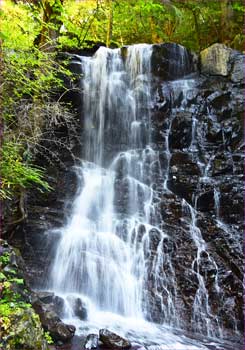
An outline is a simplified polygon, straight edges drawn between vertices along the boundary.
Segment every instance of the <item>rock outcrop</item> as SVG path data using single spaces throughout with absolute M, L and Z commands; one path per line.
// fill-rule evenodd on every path
M 124 349 L 126 350 L 131 348 L 131 343 L 126 339 L 106 329 L 101 329 L 99 332 L 99 338 L 102 343 L 110 349 L 122 350 Z
M 72 325 L 68 325 L 62 322 L 57 313 L 56 313 L 52 304 L 45 304 L 39 301 L 37 301 L 33 303 L 33 307 L 37 314 L 39 315 L 41 323 L 46 332 L 47 330 L 51 336 L 53 340 L 58 341 L 66 342 L 70 340 L 74 336 L 75 330 L 76 328 Z
M 23 349 L 34 350 L 48 350 L 48 345 L 45 336 L 39 317 L 31 306 L 30 302 L 31 296 L 31 292 L 25 282 L 24 278 L 26 274 L 24 262 L 19 251 L 8 245 L 6 241 L 0 240 L 0 348 L 7 350 Z
M 86 338 L 85 340 L 84 347 L 87 350 L 96 349 L 98 346 L 99 340 L 99 336 L 96 334 L 89 334 Z
M 210 312 L 217 316 L 217 320 L 225 329 L 243 329 L 242 305 L 243 245 L 243 160 L 244 156 L 243 125 L 243 108 L 242 97 L 244 84 L 242 72 L 244 56 L 220 44 L 216 44 L 201 53 L 201 74 L 185 78 L 185 70 L 181 81 L 160 83 L 156 87 L 156 98 L 152 114 L 153 125 L 156 143 L 163 169 L 167 170 L 167 187 L 172 193 L 162 193 L 160 206 L 163 224 L 162 228 L 171 238 L 175 245 L 175 250 L 170 253 L 176 275 L 175 276 L 178 291 L 175 297 L 180 319 L 191 328 L 191 317 L 193 304 L 198 288 L 197 276 L 192 266 L 197 248 L 191 236 L 190 222 L 190 213 L 183 211 L 183 199 L 196 209 L 196 224 L 208 248 L 210 256 L 203 256 L 201 264 L 206 287 L 209 294 Z M 153 291 L 149 297 L 152 302 L 149 313 L 156 323 L 163 313 Z M 176 94 L 177 89 L 182 89 L 182 95 Z M 166 135 L 168 135 L 168 149 L 166 149 Z M 210 255 L 218 266 L 211 263 Z
M 229 77 L 233 83 L 241 83 L 244 79 L 244 55 L 229 48 L 222 44 L 217 43 L 203 50 L 200 55 L 201 59 L 201 71 L 203 74 L 220 76 Z

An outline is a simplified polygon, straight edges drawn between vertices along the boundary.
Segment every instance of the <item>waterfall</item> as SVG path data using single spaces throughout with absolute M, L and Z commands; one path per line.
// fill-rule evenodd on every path
M 185 241 L 177 236 L 183 228 L 187 242 L 191 246 L 188 266 L 184 272 L 190 275 L 192 308 L 188 320 L 192 331 L 208 336 L 222 338 L 222 324 L 210 302 L 210 294 L 222 297 L 219 282 L 219 267 L 201 229 L 198 225 L 198 193 L 193 192 L 189 200 L 174 188 L 181 162 L 173 165 L 172 161 L 175 156 L 194 159 L 200 174 L 199 193 L 205 184 L 213 186 L 214 214 L 218 229 L 229 231 L 221 219 L 220 191 L 211 178 L 210 171 L 214 156 L 199 158 L 200 143 L 198 139 L 199 123 L 197 107 L 191 103 L 196 80 L 191 78 L 160 82 L 154 90 L 154 78 L 152 74 L 152 45 L 141 44 L 120 49 L 109 49 L 101 46 L 93 57 L 80 57 L 82 75 L 81 84 L 83 100 L 83 137 L 82 161 L 76 168 L 79 186 L 70 217 L 63 227 L 56 230 L 59 234 L 54 260 L 50 272 L 49 289 L 64 299 L 63 319 L 76 323 L 76 311 L 74 307 L 74 298 L 83 300 L 88 311 L 88 320 L 81 325 L 81 320 L 77 323 L 80 331 L 85 328 L 97 332 L 99 328 L 108 326 L 135 339 L 137 334 L 143 344 L 170 344 L 176 348 L 188 349 L 187 338 L 183 339 L 174 336 L 169 329 L 182 327 L 187 317 L 182 313 L 183 303 L 181 296 L 181 280 L 176 267 L 176 258 L 181 258 L 182 244 L 185 250 Z M 187 112 L 183 129 L 191 130 L 184 140 L 185 146 L 174 149 L 172 136 L 180 112 Z M 163 114 L 163 124 L 159 131 L 161 138 L 159 144 L 155 143 L 156 126 L 151 114 L 155 103 Z M 173 224 L 168 222 L 169 209 L 161 209 L 165 202 L 176 209 Z M 163 333 L 152 321 L 160 322 L 166 327 Z M 174 244 L 179 245 L 180 256 L 175 256 Z M 183 67 L 183 48 L 181 48 L 180 62 Z M 178 64 L 177 76 L 181 76 L 181 70 Z M 197 349 L 207 349 L 199 344 Z M 153 316 L 156 310 L 157 318 Z
M 97 310 L 108 311 L 129 317 L 142 319 L 147 312 L 147 298 L 145 285 L 150 277 L 147 267 L 148 256 L 151 248 L 151 236 L 156 235 L 158 240 L 156 244 L 157 257 L 152 263 L 153 284 L 166 290 L 168 294 L 168 305 L 163 305 L 167 320 L 172 321 L 175 317 L 174 303 L 172 294 L 168 289 L 167 277 L 158 282 L 158 271 L 163 261 L 163 240 L 166 235 L 159 228 L 159 214 L 155 211 L 153 200 L 156 196 L 153 185 L 157 177 L 161 176 L 158 154 L 151 146 L 150 120 L 151 88 L 151 46 L 143 44 L 127 48 L 125 57 L 120 49 L 112 50 L 101 47 L 92 58 L 82 57 L 84 107 L 85 129 L 85 145 L 81 179 L 83 186 L 74 203 L 73 211 L 68 223 L 61 231 L 56 255 L 51 274 L 52 289 L 57 293 L 67 295 L 73 293 L 89 298 Z M 111 152 L 110 148 L 112 144 L 116 145 Z M 172 270 L 171 279 L 175 275 Z

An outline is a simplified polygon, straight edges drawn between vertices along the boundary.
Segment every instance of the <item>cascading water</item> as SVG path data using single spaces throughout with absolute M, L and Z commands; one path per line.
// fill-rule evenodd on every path
M 165 168 L 160 163 L 159 153 L 152 142 L 151 124 L 152 92 L 151 62 L 152 46 L 142 44 L 126 48 L 113 50 L 101 47 L 93 57 L 81 57 L 83 98 L 84 132 L 83 163 L 77 169 L 80 188 L 73 206 L 72 214 L 65 226 L 59 230 L 60 238 L 58 243 L 49 281 L 49 288 L 66 301 L 63 313 L 64 318 L 77 325 L 81 334 L 84 329 L 97 332 L 99 328 L 108 327 L 144 344 L 167 344 L 166 349 L 206 349 L 201 345 L 192 347 L 190 339 L 174 335 L 165 327 L 163 335 L 162 328 L 148 322 L 152 293 L 157 300 L 164 325 L 178 327 L 180 316 L 176 307 L 177 291 L 175 272 L 168 247 L 169 237 L 162 229 L 163 220 L 158 205 L 161 193 L 172 194 L 168 187 L 171 155 L 169 137 L 173 123 L 179 108 L 173 106 L 164 135 Z M 209 296 L 201 270 L 203 257 L 211 264 L 216 272 L 215 289 L 219 294 L 218 275 L 218 267 L 208 251 L 196 222 L 196 209 L 183 199 L 182 206 L 184 216 L 197 252 L 192 264 L 192 269 L 198 281 L 198 286 L 193 303 L 193 313 L 191 318 L 194 329 L 210 336 L 221 336 L 221 330 L 218 319 L 212 314 L 209 304 Z M 172 94 L 182 94 L 182 103 L 179 109 L 183 108 L 187 103 L 186 97 L 190 87 L 194 86 L 194 79 L 168 82 Z M 84 322 L 77 320 L 73 301 L 78 298 L 85 302 L 88 310 L 88 320 Z M 189 151 L 195 153 L 197 143 L 196 138 L 197 119 L 192 117 L 192 136 Z M 209 162 L 203 172 L 203 182 L 208 181 Z M 215 191 L 215 203 L 218 219 L 219 215 L 219 198 Z
M 207 260 L 210 264 L 214 266 L 215 270 L 215 288 L 218 294 L 219 293 L 218 276 L 218 269 L 216 263 L 207 250 L 206 244 L 203 238 L 200 230 L 196 224 L 196 210 L 189 204 L 184 200 L 182 204 L 184 210 L 190 218 L 189 225 L 191 236 L 196 246 L 197 250 L 197 254 L 192 264 L 192 268 L 196 275 L 198 280 L 198 288 L 195 297 L 193 305 L 193 311 L 192 322 L 194 323 L 194 327 L 201 333 L 207 333 L 208 336 L 222 336 L 222 330 L 220 326 L 218 318 L 213 315 L 209 303 L 209 294 L 205 284 L 205 280 L 202 270 L 203 260 Z
M 122 55 L 120 50 L 99 49 L 93 58 L 81 58 L 84 74 L 83 85 L 85 125 L 85 160 L 82 166 L 82 175 L 83 186 L 75 202 L 72 217 L 62 231 L 51 275 L 52 288 L 57 293 L 67 295 L 71 293 L 79 294 L 89 299 L 97 310 L 108 311 L 130 317 L 142 319 L 147 310 L 147 298 L 144 294 L 145 284 L 148 279 L 147 261 L 150 247 L 150 236 L 154 234 L 160 236 L 157 256 L 152 263 L 153 280 L 156 288 L 164 288 L 168 293 L 168 305 L 163 307 L 169 321 L 174 319 L 175 311 L 171 293 L 168 289 L 167 280 L 158 281 L 157 273 L 163 258 L 162 244 L 166 235 L 157 228 L 160 222 L 159 214 L 154 207 L 153 200 L 156 196 L 152 185 L 161 175 L 158 153 L 151 148 L 150 143 L 151 135 L 150 131 L 151 75 L 151 45 L 137 45 L 127 49 L 126 58 Z M 115 142 L 120 151 L 113 154 L 107 148 Z

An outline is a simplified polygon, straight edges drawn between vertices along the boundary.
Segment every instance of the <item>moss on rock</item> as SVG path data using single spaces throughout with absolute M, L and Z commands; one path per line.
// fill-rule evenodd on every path
M 7 350 L 23 349 L 30 350 L 47 350 L 48 348 L 46 341 L 44 338 L 44 334 L 38 315 L 37 316 L 32 308 L 24 308 L 21 310 L 19 310 L 10 315 L 8 319 L 9 321 L 6 328 L 2 333 L 2 346 Z
M 0 240 L 0 349 L 7 350 L 47 350 L 48 347 L 39 317 L 35 312 L 27 301 L 22 291 L 28 289 L 22 276 L 23 271 L 19 271 L 17 254 L 13 248 L 9 246 L 6 242 Z

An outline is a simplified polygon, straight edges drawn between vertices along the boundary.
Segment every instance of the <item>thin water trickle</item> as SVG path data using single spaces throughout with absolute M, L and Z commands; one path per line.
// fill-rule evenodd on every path
M 196 292 L 194 301 L 193 306 L 193 310 L 192 321 L 194 325 L 193 328 L 197 329 L 201 333 L 213 337 L 222 335 L 222 329 L 218 318 L 212 313 L 209 302 L 209 293 L 206 286 L 205 280 L 205 276 L 202 271 L 202 260 L 204 259 L 214 266 L 216 272 L 215 283 L 214 287 L 218 293 L 219 292 L 218 279 L 218 269 L 214 259 L 210 255 L 207 249 L 206 244 L 202 236 L 201 232 L 196 223 L 196 209 L 194 208 L 188 203 L 183 199 L 182 202 L 183 211 L 189 216 L 189 227 L 191 236 L 196 246 L 197 250 L 196 256 L 193 261 L 192 267 L 194 274 L 196 274 L 198 282 L 198 287 Z

